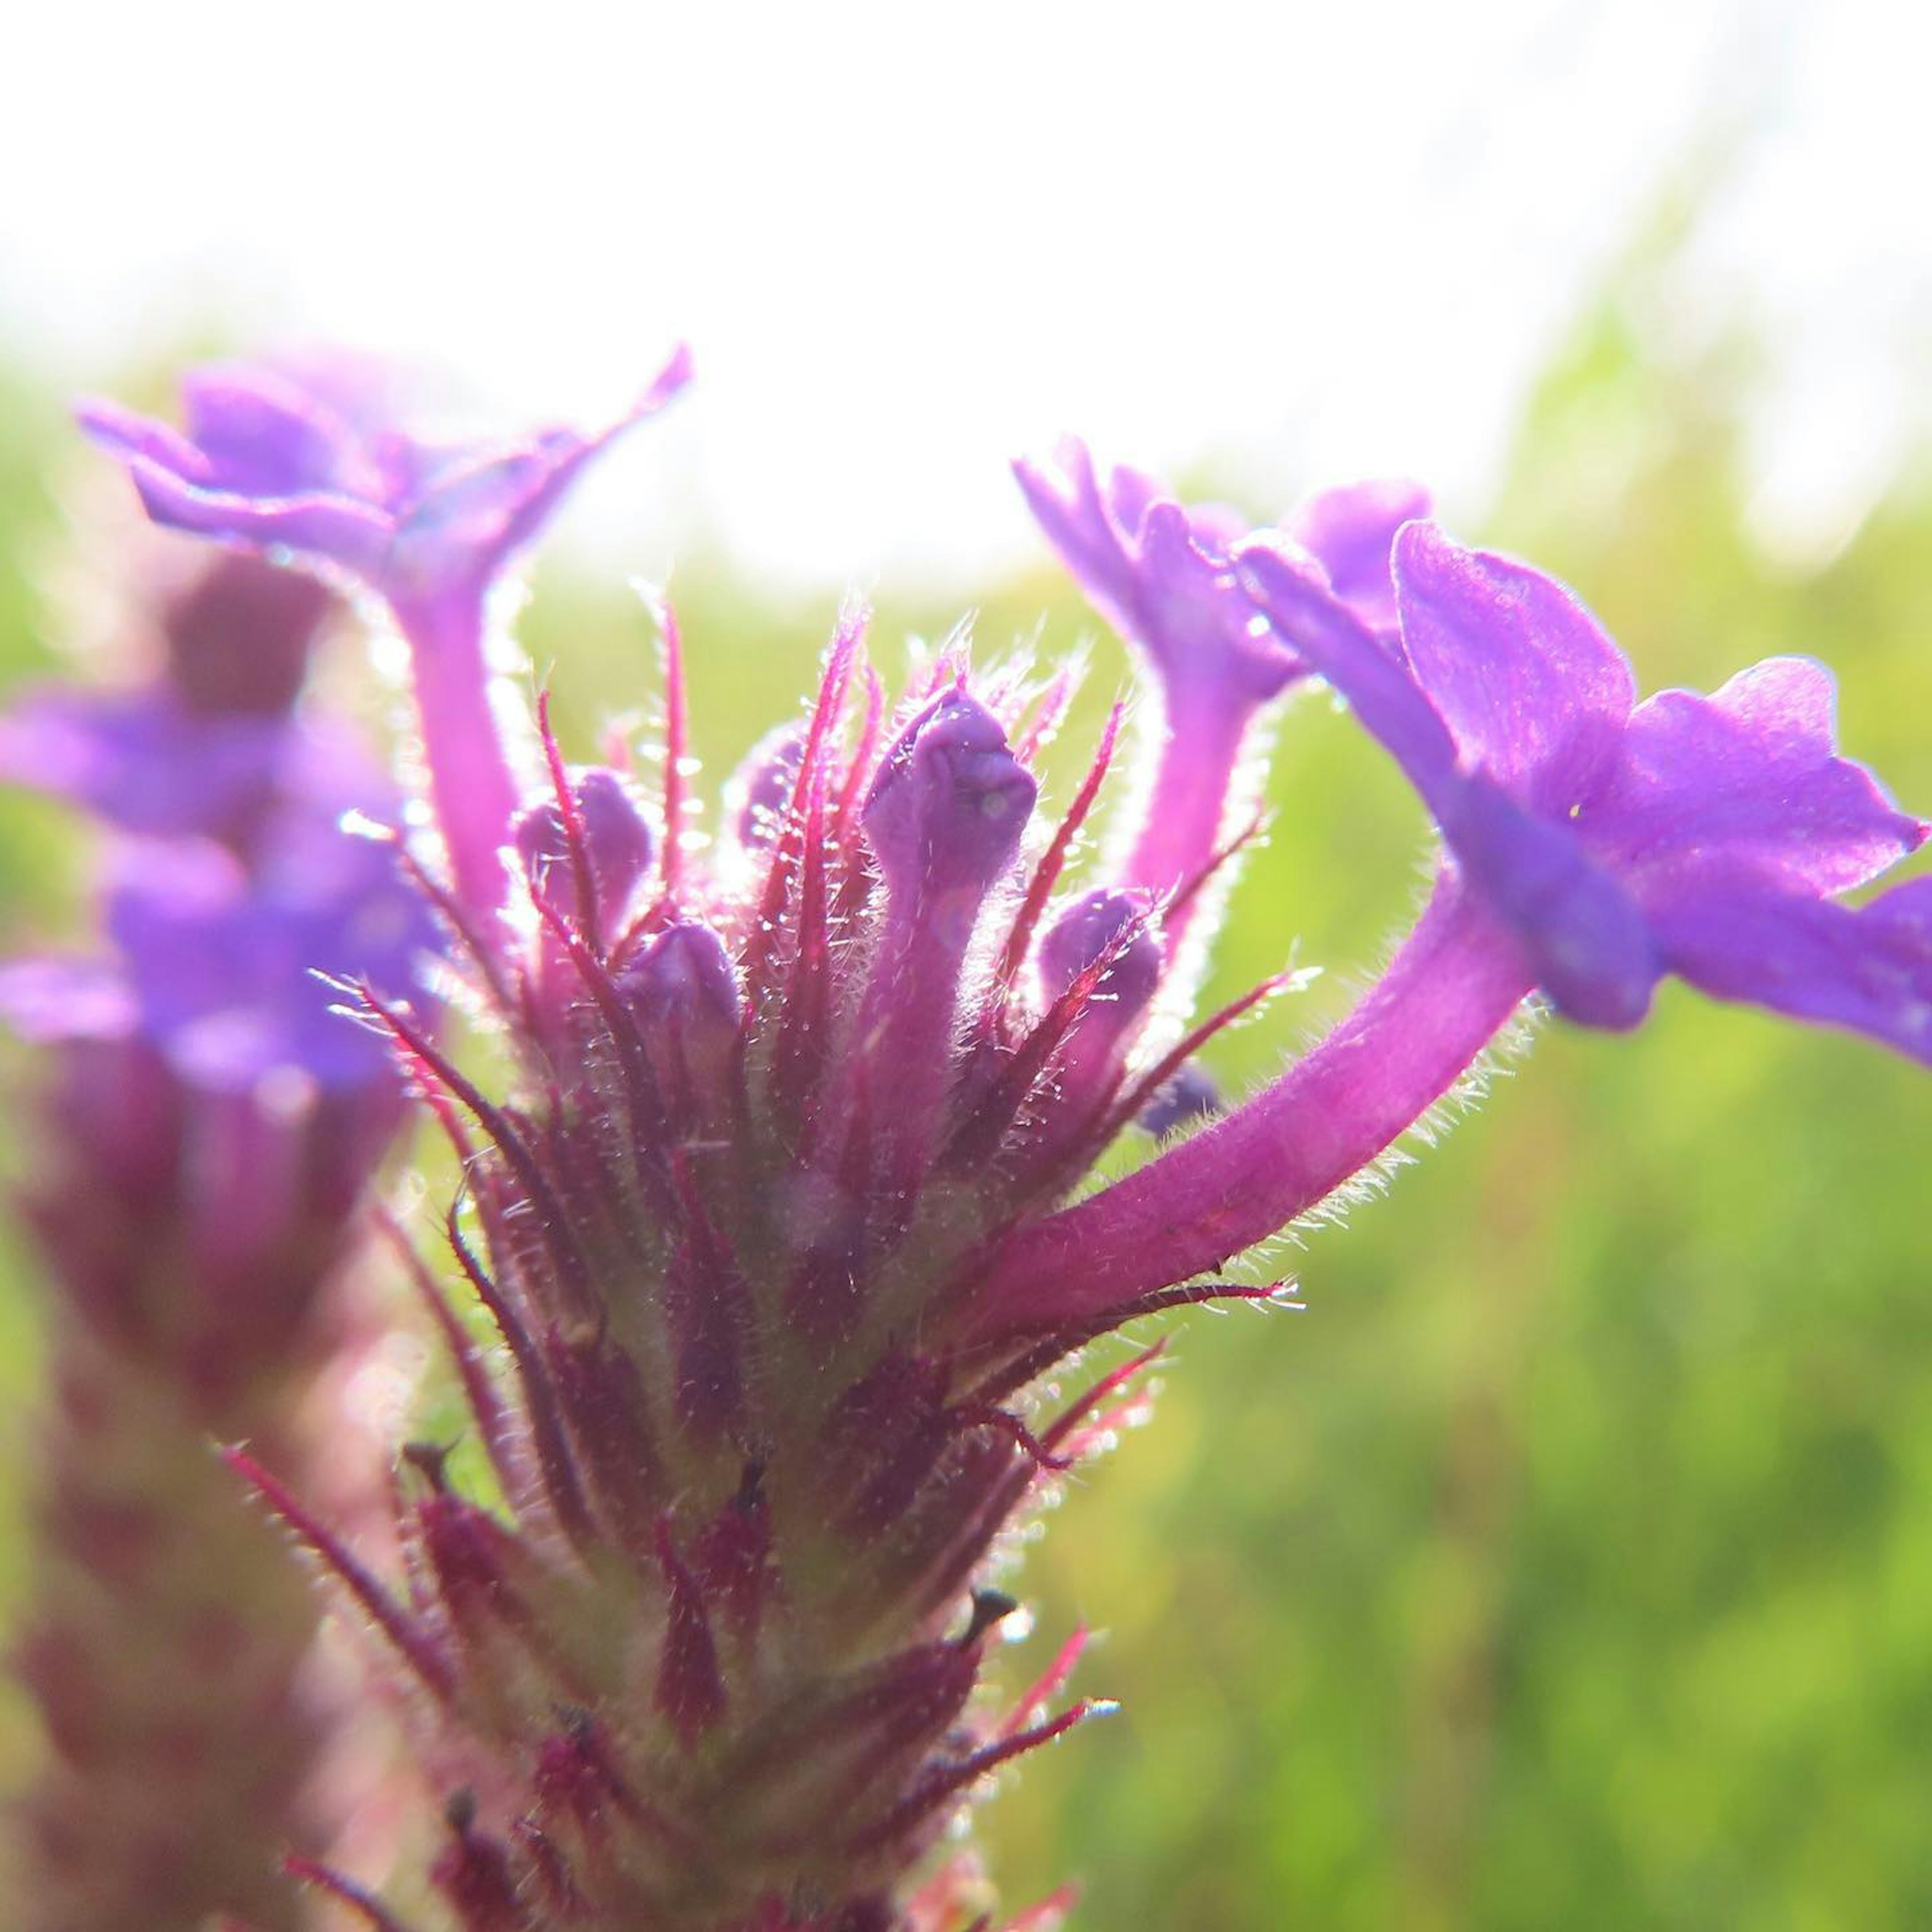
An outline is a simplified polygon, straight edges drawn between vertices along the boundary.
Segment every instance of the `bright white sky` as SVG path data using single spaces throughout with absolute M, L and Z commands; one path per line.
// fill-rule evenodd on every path
M 1762 433 L 1768 521 L 1796 527 L 1842 516 L 1924 413 L 1932 345 L 1926 29 L 1906 0 L 1786 6 L 1738 0 L 1508 0 L 1493 4 L 1009 4 L 574 5 L 569 0 L 132 4 L 70 0 L 14 20 L 0 102 L 0 346 L 35 357 L 63 385 L 92 382 L 212 317 L 248 340 L 338 339 L 432 362 L 504 422 L 528 414 L 596 416 L 620 404 L 680 334 L 698 352 L 700 388 L 611 464 L 572 524 L 628 566 L 661 570 L 684 530 L 714 527 L 746 561 L 781 574 L 863 584 L 932 566 L 961 576 L 1034 548 L 1004 463 L 1076 428 L 1114 454 L 1168 467 L 1214 453 L 1268 500 L 1308 482 L 1400 469 L 1433 482 L 1453 515 L 1476 520 L 1526 385 L 1590 282 L 1699 142 L 1744 118 L 1760 130 L 1705 242 L 1694 327 L 1744 302 L 1777 325 L 1782 380 Z

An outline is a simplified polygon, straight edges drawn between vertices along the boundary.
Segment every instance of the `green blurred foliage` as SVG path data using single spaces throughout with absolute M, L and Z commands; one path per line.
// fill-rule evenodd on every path
M 1270 1258 L 1303 1279 L 1306 1312 L 1196 1315 L 1176 1324 L 1154 1421 L 1076 1480 L 1018 1573 L 1038 1628 L 1003 1671 L 1017 1687 L 1076 1622 L 1100 1632 L 1078 1687 L 1125 1706 L 1032 1761 L 980 1815 L 999 1876 L 1015 1904 L 1078 1875 L 1094 1928 L 1751 1928 L 1774 1932 L 1932 1924 L 1932 1268 L 1925 1222 L 1932 1088 L 1878 1051 L 1669 992 L 1633 1040 L 1546 1030 L 1480 1107 L 1379 1199 Z M 1741 425 L 1753 381 L 1748 341 L 1676 351 L 1679 257 L 1667 230 L 1623 265 L 1535 394 L 1510 481 L 1482 536 L 1526 551 L 1576 585 L 1630 651 L 1646 682 L 1710 685 L 1768 651 L 1815 652 L 1842 674 L 1846 741 L 1922 808 L 1932 796 L 1924 616 L 1932 599 L 1932 475 L 1904 476 L 1839 554 L 1800 570 L 1748 544 Z M 1273 827 L 1234 896 L 1210 992 L 1233 993 L 1295 956 L 1330 973 L 1220 1043 L 1216 1065 L 1238 1090 L 1340 1011 L 1413 904 L 1425 830 L 1402 785 L 1331 705 L 1306 698 L 1283 721 L 1270 782 Z M 718 557 L 684 557 L 678 575 L 699 749 L 712 781 L 806 688 L 836 600 L 762 604 Z M 523 634 L 554 680 L 565 735 L 586 752 L 612 712 L 653 704 L 651 632 L 636 605 L 545 572 Z M 1038 636 L 1056 654 L 1095 631 L 1061 580 L 1042 568 L 988 597 L 976 620 L 982 654 Z M 0 480 L 0 548 L 16 566 L 47 541 L 35 445 L 16 441 Z M 1053 785 L 1060 801 L 1126 668 L 1117 645 L 1096 637 L 1089 688 L 1062 739 Z M 889 668 L 908 632 L 941 637 L 957 613 L 902 599 L 881 608 L 874 638 Z M 10 673 L 33 652 L 15 567 L 0 578 L 0 642 Z M 0 1305 L 10 1362 L 22 1335 L 17 1294 Z M 17 837 L 0 854 L 10 892 L 26 877 Z

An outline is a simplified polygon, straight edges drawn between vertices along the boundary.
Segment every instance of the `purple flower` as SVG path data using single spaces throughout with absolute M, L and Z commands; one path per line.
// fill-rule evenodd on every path
M 1233 550 L 1248 532 L 1245 519 L 1220 506 L 1185 507 L 1148 476 L 1117 467 L 1102 481 L 1084 446 L 1070 438 L 1049 464 L 1020 462 L 1015 472 L 1035 515 L 1097 608 L 1143 655 L 1160 685 L 1162 729 L 1147 808 L 1121 881 L 1169 892 L 1196 884 L 1213 866 L 1229 832 L 1256 719 L 1272 700 L 1307 675 L 1292 636 L 1261 626 L 1234 570 Z M 1329 492 L 1312 500 L 1286 522 L 1286 535 L 1326 570 L 1334 590 L 1371 625 L 1390 622 L 1389 544 L 1399 524 L 1426 509 L 1427 497 L 1412 484 L 1376 482 Z M 1198 902 L 1191 901 L 1167 922 L 1168 944 L 1175 948 Z
M 548 427 L 512 441 L 440 446 L 416 440 L 389 423 L 375 399 L 350 381 L 307 380 L 260 365 L 216 365 L 184 379 L 182 431 L 101 401 L 85 406 L 80 418 L 95 440 L 123 460 L 150 515 L 157 523 L 304 564 L 364 584 L 384 600 L 410 646 L 418 708 L 438 818 L 459 896 L 478 913 L 494 913 L 507 889 L 500 855 L 518 795 L 491 711 L 484 650 L 484 600 L 494 579 L 536 538 L 579 473 L 618 436 L 662 408 L 688 380 L 688 357 L 680 350 L 628 412 L 596 434 Z
M 1600 1027 L 1635 1025 L 1666 971 L 1717 994 L 1850 1027 L 1932 1063 L 1932 946 L 1927 946 L 1924 886 L 1905 886 L 1860 910 L 1833 902 L 1918 847 L 1932 827 L 1897 810 L 1867 771 L 1835 753 L 1832 680 L 1820 665 L 1799 658 L 1770 659 L 1742 672 L 1714 695 L 1666 691 L 1637 706 L 1628 664 L 1569 592 L 1526 566 L 1456 546 L 1431 524 L 1414 523 L 1396 542 L 1399 644 L 1372 635 L 1294 556 L 1256 544 L 1243 551 L 1242 569 L 1262 609 L 1342 695 L 1399 762 L 1430 808 L 1472 892 L 1523 949 L 1530 976 L 1568 1017 Z

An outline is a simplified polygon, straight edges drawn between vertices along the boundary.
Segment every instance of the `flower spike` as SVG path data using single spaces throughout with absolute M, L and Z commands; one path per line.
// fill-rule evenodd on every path
M 429 892 L 509 1050 L 474 1055 L 441 1040 L 378 974 L 346 982 L 355 1004 L 440 1112 L 464 1169 L 449 1247 L 503 1344 L 500 1375 L 419 1271 L 499 1478 L 489 1497 L 464 1496 L 462 1460 L 414 1444 L 394 1487 L 399 1586 L 290 1492 L 256 1480 L 438 1694 L 410 1700 L 446 1824 L 428 1876 L 459 1932 L 986 1932 L 994 1917 L 976 1869 L 939 1847 L 986 1776 L 1103 1706 L 1059 1704 L 1077 1636 L 1006 1711 L 975 1694 L 1012 1598 L 1004 1552 L 1018 1518 L 1144 1412 L 1160 1342 L 1081 1368 L 1082 1351 L 1128 1325 L 1202 1301 L 1295 1307 L 1288 1284 L 1233 1279 L 1226 1264 L 1303 1217 L 1323 1217 L 1463 1082 L 1536 992 L 1590 1024 L 1634 1024 L 1665 970 L 1931 1056 L 1932 880 L 1851 910 L 1838 902 L 1925 835 L 1832 746 L 1828 684 L 1814 666 L 1761 664 L 1708 699 L 1676 692 L 1642 705 L 1619 651 L 1562 586 L 1442 538 L 1413 485 L 1370 483 L 1326 494 L 1262 532 L 1070 446 L 1018 475 L 1049 538 L 1151 674 L 1161 728 L 1142 812 L 1112 862 L 1078 849 L 1114 764 L 1117 706 L 1059 826 L 1042 825 L 1034 758 L 1066 715 L 1075 680 L 1016 662 L 974 675 L 963 627 L 892 698 L 862 655 L 863 613 L 842 612 L 806 717 L 766 736 L 730 785 L 716 841 L 680 836 L 698 806 L 680 634 L 666 610 L 663 790 L 646 804 L 622 770 L 572 766 L 538 706 L 546 772 L 520 787 L 482 722 L 481 593 L 604 440 L 548 431 L 508 449 L 438 452 L 374 430 L 352 394 L 231 372 L 190 386 L 186 430 L 98 419 L 166 514 L 359 571 L 387 597 L 416 649 L 427 724 L 440 677 L 459 686 L 428 760 L 456 878 Z M 1196 1056 L 1300 973 L 1290 964 L 1190 1027 L 1186 995 L 1228 874 L 1262 821 L 1244 804 L 1270 707 L 1319 676 L 1400 762 L 1440 826 L 1448 851 L 1414 930 L 1351 1012 L 1246 1101 L 1225 1106 Z M 1137 1120 L 1159 1141 L 1138 1169 L 1114 1144 Z M 505 852 L 523 890 L 497 918 Z

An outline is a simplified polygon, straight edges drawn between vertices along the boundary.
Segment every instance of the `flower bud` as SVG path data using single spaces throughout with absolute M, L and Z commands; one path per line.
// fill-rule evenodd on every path
M 725 790 L 727 818 L 741 847 L 753 850 L 770 845 L 777 837 L 784 811 L 792 796 L 802 759 L 806 734 L 797 724 L 787 723 L 762 737 L 734 772 Z
M 1052 999 L 1072 994 L 1086 976 L 1098 974 L 1059 1048 L 1052 1140 L 1077 1130 L 1112 1092 L 1124 1057 L 1160 984 L 1164 964 L 1163 946 L 1147 922 L 1151 896 L 1143 891 L 1100 890 L 1077 898 L 1046 934 L 1040 947 L 1040 969 L 1045 989 Z
M 1036 796 L 1036 783 L 1012 754 L 996 719 L 962 688 L 946 692 L 920 715 L 889 752 L 864 806 L 865 832 L 901 919 L 913 910 L 956 950 L 962 950 L 976 921 L 982 896 L 1012 861 Z
M 675 1123 L 717 1124 L 724 1118 L 734 1087 L 741 1024 L 741 1005 L 735 974 L 724 944 L 708 926 L 685 920 L 661 932 L 617 978 L 619 990 L 642 1040 L 665 1107 Z
M 606 936 L 620 923 L 637 884 L 652 866 L 656 842 L 651 828 L 621 776 L 605 767 L 589 767 L 573 776 L 572 784 L 582 832 L 584 860 L 592 876 L 596 926 Z M 530 890 L 563 917 L 583 925 L 576 864 L 561 806 L 553 799 L 530 806 L 519 815 L 513 830 L 514 842 Z

